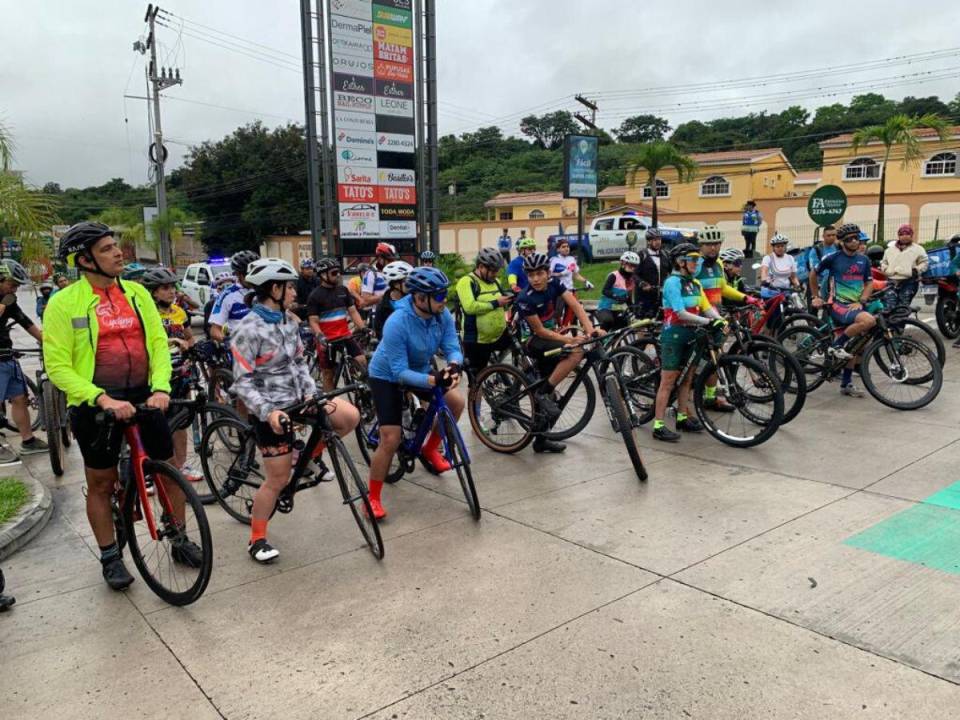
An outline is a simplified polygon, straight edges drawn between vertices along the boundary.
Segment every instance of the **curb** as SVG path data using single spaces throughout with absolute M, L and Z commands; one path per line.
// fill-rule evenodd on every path
M 51 517 L 53 509 L 53 499 L 47 487 L 25 472 L 23 477 L 16 477 L 29 487 L 32 498 L 17 514 L 13 519 L 0 528 L 0 560 L 7 558 L 30 542 L 45 526 Z

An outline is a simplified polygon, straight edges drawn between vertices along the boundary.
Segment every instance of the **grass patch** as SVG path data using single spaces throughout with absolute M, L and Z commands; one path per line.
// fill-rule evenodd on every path
M 2 525 L 16 514 L 25 503 L 29 500 L 30 494 L 26 485 L 17 479 L 10 477 L 0 478 L 0 525 Z
M 589 263 L 581 268 L 581 274 L 593 283 L 595 287 L 590 291 L 582 290 L 578 291 L 578 297 L 582 300 L 596 300 L 600 298 L 600 292 L 605 281 L 610 272 L 617 270 L 619 267 L 619 261 L 611 262 L 599 262 Z M 579 287 L 579 282 L 575 284 Z

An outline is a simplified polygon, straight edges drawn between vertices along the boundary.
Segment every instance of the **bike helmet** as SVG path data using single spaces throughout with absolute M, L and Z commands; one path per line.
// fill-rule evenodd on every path
M 719 257 L 722 262 L 729 262 L 734 263 L 739 262 L 743 262 L 745 258 L 743 251 L 738 248 L 727 248 L 720 252 Z
M 302 260 L 300 264 L 301 269 L 310 269 L 315 268 L 315 261 L 311 258 L 307 258 Z
M 911 224 L 907 223 L 899 226 L 897 233 L 898 237 L 904 234 L 908 234 L 912 237 L 915 233 Z
M 504 260 L 502 255 L 496 248 L 481 248 L 476 257 L 476 265 L 482 265 L 493 269 L 500 270 L 504 264 Z
M 132 262 L 125 266 L 121 275 L 121 279 L 131 281 L 139 281 L 147 270 L 147 267 L 138 262 Z
M 232 256 L 230 261 L 233 271 L 238 274 L 247 275 L 249 267 L 252 263 L 260 258 L 259 254 L 253 251 L 247 250 L 243 250 L 236 253 Z
M 698 247 L 690 243 L 680 243 L 671 250 L 670 255 L 671 260 L 675 265 L 681 257 L 688 256 L 698 256 L 700 255 Z
M 649 240 L 662 237 L 661 233 L 659 229 L 655 227 L 651 227 L 646 230 L 645 235 L 645 239 L 649 241 Z
M 54 287 L 53 283 L 49 280 L 45 280 L 39 284 L 38 288 L 41 292 L 45 290 L 49 290 L 52 291 Z
M 517 240 L 517 246 L 518 250 L 528 249 L 531 248 L 536 249 L 536 241 L 529 237 L 525 237 Z
M 152 291 L 163 285 L 175 285 L 178 281 L 176 274 L 168 268 L 161 266 L 150 269 L 143 273 L 139 281 L 148 290 Z
M 31 281 L 28 273 L 24 266 L 15 260 L 11 259 L 4 259 L 2 263 L 10 273 L 5 276 L 13 278 L 20 285 L 31 283 Z
M 878 245 L 871 245 L 866 249 L 865 253 L 873 265 L 878 266 L 883 257 L 885 252 L 885 247 Z
M 536 252 L 524 258 L 523 265 L 524 272 L 528 273 L 544 269 L 548 269 L 550 265 L 550 261 L 547 255 L 543 253 Z
M 315 266 L 316 271 L 319 276 L 333 270 L 341 270 L 341 264 L 334 258 L 325 257 L 320 259 Z
M 632 251 L 626 251 L 620 256 L 619 260 L 621 264 L 631 264 L 636 266 L 640 264 L 640 258 L 638 254 Z
M 246 278 L 247 283 L 258 287 L 269 282 L 279 282 L 296 281 L 297 273 L 289 263 L 279 258 L 259 258 L 250 263 Z
M 790 239 L 780 233 L 776 233 L 770 241 L 771 246 L 776 245 L 786 245 L 788 250 L 790 249 Z
M 370 265 L 366 263 L 361 263 L 356 264 L 355 270 L 358 275 L 363 275 L 370 270 Z
M 104 224 L 97 222 L 84 221 L 71 226 L 60 239 L 58 250 L 58 258 L 63 262 L 70 264 L 68 258 L 78 252 L 86 251 L 102 237 L 114 235 L 114 231 Z
M 859 237 L 861 230 L 859 226 L 853 223 L 847 223 L 840 226 L 836 229 L 838 240 L 844 241 L 849 236 L 855 236 Z
M 214 279 L 214 287 L 218 288 L 224 285 L 235 282 L 235 277 L 232 273 L 228 272 L 221 272 L 216 275 Z
M 858 240 L 865 245 L 871 243 L 870 237 L 865 232 L 861 231 L 858 236 Z
M 375 256 L 391 257 L 395 257 L 397 254 L 395 246 L 389 243 L 381 242 L 376 245 L 375 252 Z
M 382 272 L 385 278 L 388 283 L 405 280 L 414 268 L 408 263 L 404 261 L 393 261 L 385 266 Z
M 706 225 L 698 234 L 698 244 L 705 244 L 722 243 L 724 239 L 724 233 L 715 225 Z
M 406 277 L 405 283 L 408 291 L 420 293 L 432 294 L 449 287 L 450 283 L 446 275 L 440 269 L 433 267 L 420 267 L 412 269 Z
M 429 250 L 425 250 L 419 254 L 419 259 L 422 261 L 436 261 L 436 255 L 433 251 Z

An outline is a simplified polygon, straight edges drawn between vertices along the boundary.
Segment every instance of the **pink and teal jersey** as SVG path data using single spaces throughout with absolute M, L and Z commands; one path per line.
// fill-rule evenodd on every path
M 678 273 L 673 273 L 667 279 L 663 288 L 664 327 L 681 326 L 686 325 L 680 317 L 679 313 L 685 311 L 695 315 L 701 315 L 712 308 L 699 281 L 692 278 L 684 278 Z

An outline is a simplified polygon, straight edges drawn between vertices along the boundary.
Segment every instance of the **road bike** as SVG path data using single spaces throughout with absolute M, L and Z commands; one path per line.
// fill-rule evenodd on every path
M 297 427 L 309 429 L 306 441 L 299 438 L 293 440 L 295 460 L 290 481 L 279 496 L 273 512 L 289 513 L 293 510 L 295 494 L 324 482 L 322 478 L 311 472 L 308 467 L 322 442 L 331 459 L 344 505 L 348 506 L 368 548 L 377 559 L 384 557 L 384 547 L 378 524 L 372 513 L 367 494 L 367 487 L 340 437 L 335 433 L 323 408 L 327 401 L 353 391 L 354 387 L 344 387 L 283 409 Z M 254 495 L 265 479 L 253 429 L 250 425 L 236 418 L 224 417 L 212 422 L 204 432 L 201 453 L 203 470 L 212 494 L 227 513 L 238 521 L 250 524 Z

